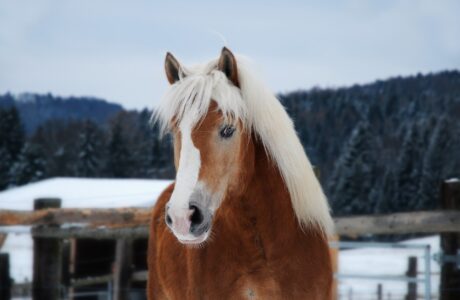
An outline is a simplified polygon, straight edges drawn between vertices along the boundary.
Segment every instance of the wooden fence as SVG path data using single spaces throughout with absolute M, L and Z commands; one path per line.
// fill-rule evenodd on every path
M 129 237 L 134 238 L 148 237 L 148 225 L 150 217 L 150 209 L 144 208 L 94 209 L 48 209 L 37 211 L 20 211 L 6 210 L 0 211 L 0 226 L 24 225 L 41 227 L 34 228 L 33 233 L 35 237 L 61 238 L 79 238 L 112 239 Z M 384 215 L 372 215 L 334 218 L 337 235 L 356 236 L 367 234 L 393 234 L 416 233 L 454 233 L 460 231 L 460 210 L 441 210 L 439 211 L 426 211 L 388 214 Z M 43 226 L 44 225 L 55 225 L 58 224 L 75 224 L 67 228 Z
M 60 250 L 58 244 L 51 245 L 61 239 L 77 238 L 112 239 L 122 240 L 148 237 L 148 226 L 150 218 L 150 209 L 144 208 L 96 209 L 60 209 L 57 199 L 40 199 L 35 201 L 35 211 L 0 210 L 0 226 L 9 226 L 20 225 L 33 226 L 32 233 L 34 240 L 34 253 L 38 261 L 34 266 L 34 281 L 49 280 L 60 276 L 60 267 L 49 263 L 46 257 L 54 258 L 58 255 Z M 460 182 L 456 181 L 442 183 L 442 210 L 390 214 L 335 218 L 336 230 L 337 234 L 343 236 L 357 236 L 365 234 L 439 233 L 441 233 L 443 253 L 455 256 L 460 246 Z M 441 287 L 447 291 L 452 289 L 460 280 L 460 273 L 452 263 L 445 263 L 442 268 L 441 277 Z M 441 293 L 441 300 L 459 299 L 457 294 L 446 293 Z M 119 273 L 113 275 L 114 281 L 122 284 L 123 268 L 119 267 Z M 47 294 L 44 299 L 57 299 L 55 294 Z M 125 249 L 123 242 L 118 242 L 117 249 Z M 123 258 L 116 256 L 120 264 L 124 264 Z M 124 295 L 120 295 L 114 299 L 125 299 Z

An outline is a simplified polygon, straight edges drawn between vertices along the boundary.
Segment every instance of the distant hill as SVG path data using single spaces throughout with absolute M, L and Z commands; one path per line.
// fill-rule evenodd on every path
M 431 209 L 437 207 L 441 180 L 452 177 L 460 177 L 460 71 L 454 70 L 430 74 L 405 77 L 397 77 L 368 84 L 334 89 L 326 89 L 318 88 L 279 95 L 279 97 L 293 119 L 300 138 L 312 162 L 320 168 L 322 181 L 331 203 L 334 213 L 345 215 L 350 214 Z
M 123 110 L 121 105 L 108 102 L 104 100 L 92 97 L 60 97 L 49 94 L 40 94 L 26 93 L 14 95 L 8 93 L 0 96 L 0 107 L 8 107 L 14 105 L 18 110 L 25 127 L 27 134 L 33 133 L 38 126 L 49 120 L 56 120 L 56 119 L 68 121 L 74 120 L 89 119 L 100 125 L 105 124 L 110 117 Z
M 368 84 L 337 88 L 316 88 L 277 95 L 292 118 L 301 141 L 312 163 L 319 168 L 321 181 L 335 215 L 364 214 L 433 209 L 437 207 L 441 182 L 445 179 L 460 176 L 460 71 L 452 70 L 437 73 L 387 79 Z M 174 170 L 170 140 L 160 140 L 158 129 L 147 125 L 151 112 L 147 110 L 127 112 L 119 105 L 92 98 L 62 98 L 49 95 L 24 94 L 16 97 L 8 94 L 0 97 L 0 106 L 16 105 L 29 133 L 45 121 L 55 119 L 91 119 L 99 124 L 93 125 L 49 123 L 42 132 L 27 139 L 44 147 L 46 162 L 42 177 L 71 176 L 82 176 L 76 165 L 85 156 L 93 177 L 173 178 Z M 104 126 L 113 115 L 111 126 Z M 112 161 L 113 171 L 107 168 Z M 80 139 L 86 134 L 88 141 Z M 91 157 L 87 152 L 91 152 L 96 157 Z

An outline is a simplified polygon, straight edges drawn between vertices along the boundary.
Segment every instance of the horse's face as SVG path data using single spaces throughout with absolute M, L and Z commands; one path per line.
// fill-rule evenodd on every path
M 172 197 L 168 204 L 166 222 L 180 241 L 184 243 L 201 243 L 208 238 L 212 224 L 213 216 L 227 194 L 236 191 L 239 184 L 243 168 L 245 143 L 247 136 L 238 122 L 230 124 L 226 122 L 216 104 L 214 102 L 210 107 L 206 117 L 192 129 L 183 123 L 175 129 L 174 135 L 175 163 L 177 168 L 176 185 Z
M 199 244 L 205 241 L 209 236 L 214 214 L 228 193 L 237 193 L 241 191 L 242 178 L 247 170 L 244 165 L 248 154 L 249 136 L 244 130 L 240 121 L 236 120 L 231 121 L 224 117 L 216 101 L 211 101 L 208 111 L 203 119 L 194 125 L 185 116 L 180 123 L 173 126 L 175 161 L 177 171 L 175 189 L 166 207 L 166 222 L 179 241 L 185 244 Z M 236 72 L 236 62 L 230 51 L 224 49 L 219 65 L 233 84 L 238 85 L 237 81 L 232 80 L 232 72 Z M 171 82 L 175 82 L 176 74 L 170 74 L 171 69 L 179 69 L 176 61 L 171 62 L 172 56 L 168 56 L 166 64 L 167 75 Z M 234 65 L 225 65 L 229 63 Z

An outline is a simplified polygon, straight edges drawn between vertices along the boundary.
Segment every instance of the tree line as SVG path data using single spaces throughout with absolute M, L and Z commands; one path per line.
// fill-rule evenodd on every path
M 399 77 L 366 85 L 356 85 L 348 88 L 332 89 L 315 89 L 280 95 L 281 100 L 293 118 L 302 142 L 313 163 L 320 168 L 322 182 L 330 201 L 333 213 L 337 215 L 384 213 L 432 209 L 437 208 L 441 182 L 447 178 L 460 177 L 460 71 L 446 71 L 440 73 L 414 76 L 403 78 Z
M 132 112 L 122 111 L 118 113 L 105 125 L 99 125 L 91 120 L 78 120 L 66 121 L 58 119 L 47 121 L 38 127 L 32 135 L 26 137 L 17 109 L 13 106 L 9 108 L 0 108 L 0 175 L 0 190 L 33 182 L 52 177 L 125 178 L 173 178 L 174 172 L 172 161 L 172 149 L 171 142 L 168 136 L 161 140 L 157 126 L 151 126 L 149 122 L 151 111 Z
M 437 207 L 440 182 L 447 178 L 460 176 L 460 71 L 447 71 L 441 73 L 391 79 L 370 84 L 334 89 L 322 89 L 318 88 L 278 95 L 281 101 L 293 119 L 301 141 L 313 164 L 320 168 L 322 184 L 329 198 L 334 215 L 367 214 L 432 209 Z M 52 177 L 62 176 L 99 178 L 174 178 L 173 152 L 169 135 L 161 139 L 158 129 L 149 122 L 151 111 L 118 111 L 104 123 L 97 123 L 93 120 L 81 118 L 66 120 L 58 118 L 47 119 L 32 132 L 25 135 L 19 112 L 12 105 L 0 109 L 0 190 Z

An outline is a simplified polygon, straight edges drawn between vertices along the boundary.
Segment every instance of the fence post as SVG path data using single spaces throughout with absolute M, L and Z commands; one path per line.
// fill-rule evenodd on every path
M 377 299 L 379 300 L 383 300 L 383 295 L 382 284 L 379 283 L 377 286 Z
M 131 277 L 132 273 L 132 252 L 133 244 L 131 239 L 118 239 L 116 245 L 116 256 L 114 268 L 114 281 L 113 296 L 113 300 L 129 300 L 130 298 Z
M 441 267 L 440 300 L 449 300 L 460 299 L 460 270 L 454 262 L 441 262 Z M 460 210 L 460 181 L 453 179 L 443 182 L 441 189 L 441 209 Z M 454 256 L 459 254 L 460 248 L 460 232 L 454 233 L 441 233 L 441 250 L 444 255 Z
M 69 277 L 70 281 L 75 278 L 76 264 L 76 249 L 77 239 L 73 238 L 69 240 L 70 246 L 69 268 Z M 70 285 L 68 289 L 68 299 L 70 300 L 74 300 L 74 295 L 75 291 L 74 287 Z
M 11 286 L 10 269 L 9 258 L 9 254 L 5 253 L 1 253 L 0 256 L 0 299 L 5 300 L 10 300 L 11 298 Z
M 332 275 L 338 274 L 338 270 L 339 248 L 329 248 L 329 253 L 332 265 L 332 270 L 334 274 Z M 334 275 L 333 280 L 332 287 L 332 291 L 331 295 L 332 299 L 338 299 L 338 280 Z M 321 175 L 321 171 L 317 166 L 313 166 L 313 171 L 315 175 L 317 180 L 320 181 Z M 334 234 L 333 236 L 328 236 L 329 242 L 333 241 L 338 242 L 340 238 L 338 235 Z
M 33 249 L 34 250 L 33 257 L 34 258 L 33 267 L 32 299 L 37 300 L 56 300 L 60 299 L 61 276 L 62 270 L 62 244 L 60 239 L 54 238 L 46 238 L 34 237 L 34 227 L 32 230 L 32 235 L 34 244 Z M 34 210 L 38 210 L 52 208 L 61 208 L 61 199 L 45 198 L 34 200 Z M 51 227 L 55 227 L 59 225 L 48 225 Z
M 417 257 L 412 256 L 408 258 L 408 268 L 406 274 L 406 276 L 410 278 L 415 279 L 417 278 Z M 405 298 L 407 300 L 416 300 L 417 298 L 417 283 L 415 282 L 409 282 L 408 285 L 408 289 L 407 294 Z

